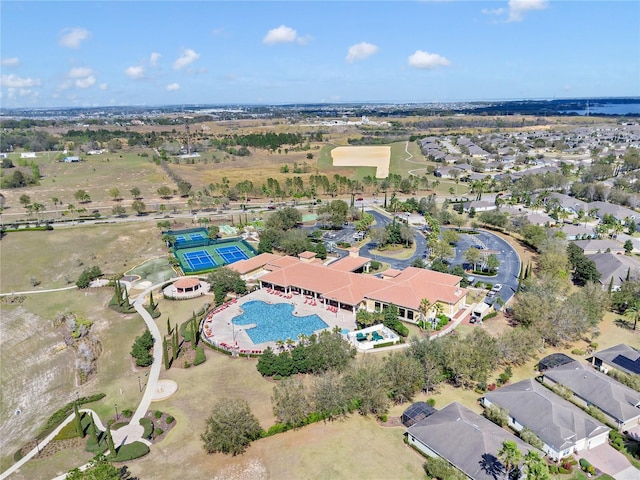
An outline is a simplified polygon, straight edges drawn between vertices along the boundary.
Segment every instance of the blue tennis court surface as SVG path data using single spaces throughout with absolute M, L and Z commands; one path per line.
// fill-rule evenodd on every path
M 233 245 L 231 246 L 221 247 L 215 248 L 216 252 L 223 258 L 226 264 L 230 264 L 241 260 L 245 260 L 249 258 L 248 255 L 237 246 Z
M 217 264 L 211 256 L 206 250 L 199 250 L 199 251 L 184 253 L 183 256 L 184 260 L 188 263 L 191 269 L 195 271 L 209 269 L 214 268 Z

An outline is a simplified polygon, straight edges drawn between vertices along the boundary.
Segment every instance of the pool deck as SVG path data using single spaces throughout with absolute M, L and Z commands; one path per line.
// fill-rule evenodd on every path
M 263 301 L 267 303 L 286 303 L 294 305 L 294 315 L 302 317 L 315 314 L 328 324 L 330 329 L 337 325 L 341 330 L 346 329 L 352 332 L 355 328 L 355 315 L 347 311 L 332 312 L 327 310 L 323 303 L 316 301 L 316 306 L 305 303 L 305 295 L 294 295 L 288 298 L 269 293 L 264 289 L 260 289 L 232 302 L 228 302 L 226 308 L 218 307 L 218 311 L 212 315 L 208 314 L 203 327 L 203 334 L 206 340 L 212 344 L 233 347 L 237 344 L 237 348 L 241 351 L 265 350 L 269 346 L 276 351 L 276 343 L 271 341 L 258 344 L 254 344 L 244 330 L 252 325 L 244 325 L 238 326 L 232 325 L 231 320 L 242 313 L 241 309 L 243 304 L 250 301 Z M 207 335 L 207 331 L 211 331 L 211 335 Z M 296 344 L 298 339 L 294 338 Z

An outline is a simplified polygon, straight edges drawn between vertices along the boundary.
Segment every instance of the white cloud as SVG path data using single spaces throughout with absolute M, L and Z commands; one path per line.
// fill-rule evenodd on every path
M 274 29 L 269 30 L 265 37 L 263 39 L 263 43 L 268 45 L 282 43 L 293 43 L 297 41 L 298 37 L 296 30 L 293 29 L 284 25 L 282 25 Z
M 525 13 L 529 11 L 538 10 L 545 10 L 548 6 L 548 0 L 509 0 L 509 16 L 507 21 L 510 22 L 522 21 Z
M 78 79 L 75 81 L 75 85 L 79 88 L 81 88 L 85 89 L 90 87 L 94 85 L 96 81 L 96 80 L 95 76 L 91 75 L 87 77 Z
M 74 28 L 69 28 L 65 29 L 61 32 L 61 36 L 59 41 L 59 45 L 64 47 L 71 48 L 79 48 L 84 40 L 88 39 L 90 35 L 89 31 L 83 28 L 76 27 Z
M 169 91 L 174 91 L 179 90 L 180 86 L 178 83 L 172 83 L 168 85 L 167 84 L 166 90 Z
M 8 75 L 4 74 L 5 75 L 0 76 L 0 86 L 8 88 L 26 88 L 40 85 L 40 79 L 33 79 L 29 77 L 19 77 L 13 74 Z
M 3 58 L 0 63 L 2 66 L 9 67 L 16 67 L 20 65 L 20 61 L 18 57 L 12 57 L 10 58 Z
M 151 66 L 157 66 L 157 64 L 161 56 L 161 54 L 156 52 L 153 52 L 150 56 L 149 62 Z
M 507 10 L 503 8 L 491 9 L 486 9 L 486 8 L 481 10 L 481 13 L 487 15 L 501 15 L 506 14 Z
M 93 74 L 93 70 L 91 68 L 85 67 L 74 67 L 69 71 L 68 76 L 71 78 L 85 78 Z
M 173 67 L 175 70 L 179 70 L 189 65 L 195 61 L 200 58 L 200 54 L 196 53 L 193 49 L 184 49 L 182 55 L 175 60 Z
M 145 74 L 145 71 L 143 66 L 131 66 L 126 69 L 124 73 L 130 78 L 134 80 L 138 80 L 144 78 Z
M 99 89 L 105 91 L 103 90 L 107 90 L 108 86 L 108 84 L 106 83 L 100 83 L 98 87 Z
M 362 42 L 352 46 L 348 49 L 348 53 L 346 59 L 347 63 L 352 63 L 361 60 L 363 60 L 374 54 L 379 50 L 377 46 L 366 42 Z
M 438 54 L 426 52 L 427 51 L 418 50 L 408 58 L 409 66 L 421 69 L 434 69 L 439 67 L 448 66 L 451 64 L 450 60 Z

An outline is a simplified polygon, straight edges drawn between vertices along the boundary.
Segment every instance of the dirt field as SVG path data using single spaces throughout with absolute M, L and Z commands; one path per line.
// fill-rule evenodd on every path
M 376 167 L 376 178 L 382 179 L 388 177 L 389 173 L 389 166 L 391 150 L 390 146 L 350 146 L 348 147 L 336 147 L 331 152 L 334 166 L 361 167 Z

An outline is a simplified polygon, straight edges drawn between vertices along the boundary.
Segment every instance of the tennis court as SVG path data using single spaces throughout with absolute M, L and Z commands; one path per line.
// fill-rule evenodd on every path
M 192 234 L 178 235 L 175 238 L 176 243 L 180 244 L 185 242 L 192 241 L 202 240 L 206 238 L 204 234 L 200 233 L 190 233 Z
M 215 249 L 218 254 L 224 259 L 225 264 L 230 264 L 242 260 L 249 259 L 248 255 L 243 251 L 236 245 L 230 245 L 232 246 L 219 247 Z
M 197 271 L 208 270 L 214 268 L 217 264 L 210 254 L 205 250 L 199 250 L 197 251 L 193 251 L 182 254 L 184 259 L 193 271 Z

